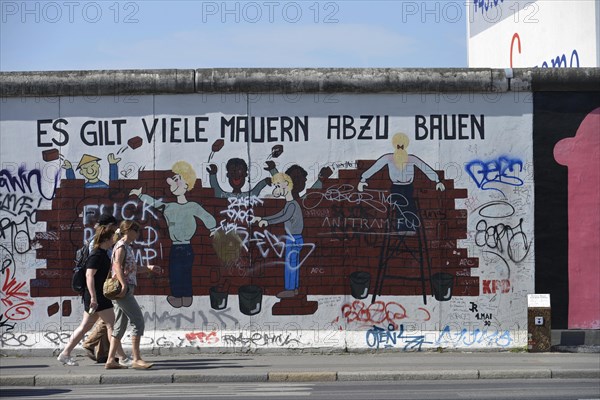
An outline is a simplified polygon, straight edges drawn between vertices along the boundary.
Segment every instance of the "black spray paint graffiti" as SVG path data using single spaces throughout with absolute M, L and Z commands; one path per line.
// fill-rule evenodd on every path
M 470 302 L 470 306 L 469 311 L 474 314 L 475 314 L 475 318 L 478 320 L 483 320 L 484 322 L 484 327 L 491 326 L 491 320 L 493 319 L 493 315 L 492 313 L 488 313 L 482 312 L 478 310 L 478 306 L 475 302 Z
M 28 335 L 23 333 L 19 334 L 8 331 L 0 334 L 0 347 L 33 347 L 34 343 L 28 343 L 28 339 L 29 339 Z
M 526 234 L 523 229 L 523 218 L 520 218 L 518 223 L 513 226 L 502 223 L 496 224 L 488 224 L 487 219 L 480 219 L 476 225 L 475 244 L 479 247 L 485 247 L 493 249 L 502 254 L 506 253 L 510 260 L 516 263 L 523 261 L 526 257 L 531 247 Z M 494 201 L 485 204 L 478 209 L 479 215 L 485 218 L 496 219 L 508 218 L 514 215 L 515 212 L 514 207 L 505 201 Z M 501 257 L 498 253 L 493 253 L 495 254 Z
M 255 332 L 245 335 L 242 331 L 237 335 L 223 335 L 222 338 L 223 343 L 230 346 L 238 346 L 247 347 L 256 346 L 254 347 L 274 345 L 275 346 L 292 348 L 302 343 L 290 333 L 284 333 L 274 334 L 259 332 Z
M 1 169 L 0 174 L 0 210 L 4 216 L 0 220 L 0 240 L 8 242 L 10 249 L 6 250 L 11 254 L 24 254 L 31 250 L 32 233 L 30 228 L 37 223 L 36 212 L 40 207 L 43 200 L 51 200 L 54 196 L 58 182 L 60 171 L 53 177 L 51 192 L 46 193 L 42 187 L 43 181 L 42 171 L 38 169 L 27 171 L 25 165 L 21 165 L 18 169 L 17 175 L 13 175 L 8 169 Z M 41 195 L 41 198 L 37 198 L 37 194 Z
M 196 314 L 202 319 L 202 326 L 204 327 L 208 326 L 208 319 L 203 311 L 199 311 L 187 314 L 181 313 L 175 314 L 167 312 L 163 312 L 160 316 L 155 312 L 150 313 L 146 311 L 143 315 L 146 325 L 155 324 L 159 326 L 163 329 L 169 328 L 180 329 L 184 328 L 186 324 L 196 326 Z M 211 309 L 210 314 L 218 319 L 221 322 L 220 329 L 227 329 L 227 324 L 224 319 L 229 319 L 234 326 L 239 326 L 239 321 L 231 315 L 231 307 L 217 312 Z M 214 323 L 214 327 L 218 326 Z

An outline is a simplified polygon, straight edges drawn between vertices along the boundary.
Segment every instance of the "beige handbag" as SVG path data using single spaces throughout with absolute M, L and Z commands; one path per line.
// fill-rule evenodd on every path
M 114 277 L 111 277 L 111 273 L 110 271 L 103 285 L 103 294 L 107 299 L 112 300 L 116 300 L 121 292 L 121 285 L 118 279 Z

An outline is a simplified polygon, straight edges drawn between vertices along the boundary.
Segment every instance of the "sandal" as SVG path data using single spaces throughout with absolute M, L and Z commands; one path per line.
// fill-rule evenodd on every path
M 135 369 L 147 369 L 151 368 L 154 364 L 152 363 L 148 363 L 142 360 L 137 360 L 139 361 L 134 361 L 132 364 L 132 368 Z
M 117 362 L 111 362 L 105 364 L 105 369 L 126 369 L 129 367 L 120 364 Z

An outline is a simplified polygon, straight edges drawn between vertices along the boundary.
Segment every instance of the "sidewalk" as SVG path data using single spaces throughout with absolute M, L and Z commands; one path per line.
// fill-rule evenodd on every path
M 392 380 L 490 379 L 536 379 L 575 378 L 600 379 L 600 353 L 520 353 L 494 352 L 466 353 L 462 352 L 444 353 L 425 352 L 417 353 L 376 353 L 304 354 L 200 354 L 146 356 L 145 360 L 156 363 L 152 370 L 105 370 L 103 364 L 96 364 L 81 355 L 76 358 L 80 366 L 73 367 L 63 366 L 53 357 L 0 357 L 0 386 L 50 386 L 116 384 L 222 382 L 280 382 Z

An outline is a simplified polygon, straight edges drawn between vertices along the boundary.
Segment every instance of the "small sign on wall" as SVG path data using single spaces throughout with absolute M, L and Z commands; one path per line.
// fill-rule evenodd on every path
M 550 294 L 528 294 L 527 296 L 528 308 L 550 308 Z

